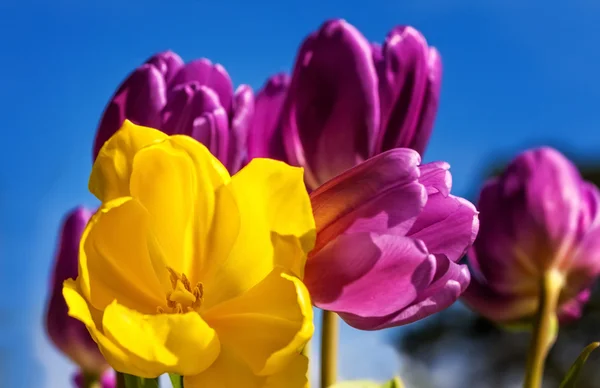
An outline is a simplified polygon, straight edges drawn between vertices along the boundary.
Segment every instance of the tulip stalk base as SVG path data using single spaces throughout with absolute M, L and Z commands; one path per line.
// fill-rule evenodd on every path
M 336 383 L 337 373 L 337 354 L 339 331 L 339 324 L 337 315 L 333 312 L 323 310 L 322 323 L 321 356 L 321 388 L 326 388 L 332 386 Z
M 562 277 L 557 273 L 549 270 L 544 276 L 540 285 L 540 295 L 538 311 L 535 319 L 526 367 L 526 374 L 524 384 L 524 388 L 541 388 L 543 379 L 545 361 L 549 351 L 555 343 L 558 333 L 558 322 L 556 312 L 559 297 L 562 286 Z

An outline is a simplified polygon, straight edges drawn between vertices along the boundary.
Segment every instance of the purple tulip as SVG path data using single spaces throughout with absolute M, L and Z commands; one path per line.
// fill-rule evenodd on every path
M 63 283 L 66 279 L 78 277 L 78 264 L 79 244 L 84 229 L 92 214 L 90 210 L 78 207 L 67 214 L 63 223 L 51 283 L 51 295 L 47 305 L 46 320 L 47 333 L 56 347 L 78 365 L 83 372 L 99 375 L 108 367 L 106 362 L 84 324 L 68 315 L 68 309 L 62 293 Z
M 396 27 L 388 35 L 383 47 L 369 43 L 357 29 L 343 20 L 333 20 L 327 22 L 316 32 L 307 37 L 299 49 L 290 84 L 280 82 L 281 74 L 270 79 L 260 93 L 263 97 L 257 107 L 252 132 L 268 133 L 261 144 L 259 134 L 249 148 L 249 157 L 269 156 L 305 167 L 306 180 L 310 189 L 314 189 L 335 176 L 376 154 L 398 147 L 412 148 L 422 154 L 428 142 L 437 110 L 441 83 L 441 58 L 436 50 L 428 46 L 424 37 L 414 28 L 407 26 Z M 282 86 L 274 93 L 274 83 Z
M 101 376 L 98 382 L 99 384 L 96 388 L 116 388 L 116 377 L 114 371 L 110 370 L 106 370 Z M 73 378 L 74 388 L 86 388 L 85 384 L 85 378 L 83 372 L 79 371 Z
M 538 306 L 541 278 L 550 271 L 558 272 L 562 284 L 558 308 L 559 317 L 562 322 L 580 317 L 582 308 L 589 298 L 589 287 L 600 273 L 600 191 L 590 183 L 583 180 L 573 164 L 557 151 L 549 148 L 541 148 L 526 151 L 513 160 L 502 175 L 487 182 L 480 194 L 481 228 L 479 235 L 468 257 L 473 270 L 473 279 L 464 297 L 466 303 L 489 319 L 503 323 L 511 323 L 529 319 L 535 314 Z
M 192 137 L 201 142 L 233 173 L 237 172 L 246 158 L 246 142 L 248 130 L 254 111 L 254 97 L 251 88 L 246 85 L 240 85 L 234 93 L 232 82 L 227 72 L 221 65 L 212 63 L 206 59 L 198 59 L 185 64 L 178 55 L 169 50 L 155 55 L 134 71 L 120 86 L 108 104 L 99 125 L 94 145 L 93 154 L 95 159 L 101 147 L 121 126 L 124 120 L 128 119 L 137 124 L 159 129 L 168 134 L 184 134 Z
M 467 266 L 457 263 L 474 241 L 478 228 L 478 213 L 470 202 L 450 194 L 451 178 L 448 163 L 438 162 L 420 165 L 421 158 L 415 150 L 398 148 L 378 155 L 338 176 L 312 192 L 311 198 L 317 229 L 317 242 L 306 264 L 304 280 L 317 307 L 336 312 L 351 326 L 365 330 L 374 330 L 411 323 L 446 308 L 456 301 L 468 285 L 470 276 Z

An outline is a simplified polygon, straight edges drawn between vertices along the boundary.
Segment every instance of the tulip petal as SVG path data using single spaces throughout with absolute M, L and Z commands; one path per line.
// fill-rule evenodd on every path
M 305 166 L 307 183 L 312 189 L 365 159 L 371 155 L 379 126 L 379 100 L 377 90 L 377 77 L 371 56 L 370 45 L 358 30 L 343 20 L 333 20 L 324 23 L 318 32 L 308 37 L 300 48 L 295 65 L 288 96 L 283 108 L 282 121 L 286 150 L 292 164 Z
M 370 330 L 378 330 L 407 324 L 415 322 L 445 309 L 452 305 L 466 289 L 470 280 L 470 275 L 467 266 L 454 263 L 441 255 L 436 255 L 435 275 L 433 280 L 426 289 L 419 293 L 418 298 L 405 308 L 400 311 L 396 312 L 384 317 L 375 317 L 371 316 L 365 317 L 358 316 L 351 314 L 342 314 L 341 316 L 346 322 L 352 326 L 360 328 L 367 328 Z
M 446 162 L 440 161 L 438 162 L 432 162 L 419 166 L 420 173 L 419 182 L 425 186 L 428 194 L 440 193 L 444 196 L 449 196 L 452 185 L 452 177 L 449 170 L 451 166 Z
M 421 112 L 414 136 L 409 146 L 411 148 L 423 155 L 431 134 L 438 109 L 441 89 L 442 73 L 442 65 L 440 53 L 432 46 L 429 50 L 428 63 L 428 77 Z
M 440 193 L 430 195 L 423 210 L 407 234 L 409 237 L 422 240 L 431 254 L 443 254 L 449 259 L 456 262 L 463 256 L 476 238 L 479 227 L 478 213 L 474 205 L 462 198 L 451 195 L 445 196 Z
M 337 312 L 352 326 L 364 330 L 372 329 L 370 319 L 377 320 L 407 308 L 427 289 L 434 277 L 436 266 L 435 257 L 429 254 L 423 244 L 417 240 L 393 235 L 366 233 L 356 233 L 339 237 L 309 259 L 306 266 L 305 283 L 310 291 L 315 305 L 320 308 Z
M 591 288 L 586 288 L 570 300 L 562 304 L 558 313 L 558 319 L 561 324 L 567 324 L 573 322 L 577 320 L 582 317 L 584 305 L 588 302 L 591 296 Z
M 220 350 L 219 340 L 214 330 L 197 313 L 144 315 L 114 302 L 105 308 L 102 322 L 104 333 L 113 341 L 142 360 L 162 365 L 163 367 L 159 374 L 167 372 L 176 373 L 183 375 L 192 375 L 200 373 L 208 368 L 216 359 Z
M 120 130 L 106 142 L 100 151 L 93 166 L 89 182 L 89 189 L 101 202 L 107 202 L 116 198 L 130 196 L 129 183 L 134 155 L 142 148 L 156 142 L 163 140 L 168 137 L 163 132 L 150 128 L 136 125 L 129 121 L 125 120 Z
M 253 120 L 254 110 L 254 95 L 252 89 L 247 85 L 240 85 L 235 92 L 233 101 L 230 137 L 227 162 L 225 163 L 232 174 L 237 172 L 240 168 L 243 162 L 247 157 L 247 142 L 250 124 Z
M 180 56 L 172 51 L 168 50 L 157 54 L 148 59 L 145 63 L 151 64 L 160 72 L 167 83 L 169 83 L 174 76 L 184 65 L 184 63 Z
M 281 122 L 281 112 L 290 82 L 290 77 L 284 73 L 279 73 L 269 79 L 259 92 L 256 97 L 254 117 L 252 121 L 248 136 L 248 159 L 265 157 L 287 162 L 283 141 Z
M 381 106 L 381 125 L 382 129 L 377 150 L 381 152 L 398 147 L 408 147 L 414 138 L 423 105 L 428 79 L 428 47 L 425 39 L 419 31 L 409 26 L 400 26 L 393 29 L 388 35 L 383 47 L 383 53 L 384 63 L 379 74 L 379 91 Z
M 104 204 L 91 219 L 83 235 L 79 257 L 79 274 L 78 281 L 83 294 L 95 309 L 102 310 L 115 299 L 122 305 L 147 313 L 155 313 L 158 306 L 163 305 L 165 301 L 164 290 L 171 288 L 161 253 L 154 250 L 148 243 L 153 237 L 148 234 L 150 223 L 148 213 L 137 201 L 130 198 L 121 198 Z
M 298 354 L 300 349 L 311 338 L 314 328 L 312 322 L 312 307 L 308 291 L 299 279 L 274 270 L 261 282 L 238 297 L 224 302 L 206 311 L 203 315 L 210 326 L 218 332 L 221 342 L 247 363 L 256 375 L 270 375 L 284 368 Z
M 229 188 L 233 194 L 240 216 L 239 234 L 228 256 L 213 257 L 211 262 L 204 268 L 201 276 L 206 288 L 212 290 L 204 302 L 207 306 L 236 296 L 260 282 L 275 266 L 272 233 L 282 236 L 289 236 L 298 241 L 303 253 L 297 257 L 304 261 L 307 253 L 314 247 L 315 230 L 309 198 L 302 180 L 302 169 L 291 167 L 283 163 L 266 159 L 255 159 L 232 178 Z M 214 218 L 229 217 L 229 211 L 225 214 L 217 214 Z M 220 235 L 220 231 L 215 231 L 215 235 Z M 225 221 L 221 226 L 228 226 Z
M 203 58 L 189 62 L 182 68 L 178 72 L 171 81 L 168 86 L 170 90 L 179 85 L 194 81 L 215 91 L 219 98 L 221 106 L 225 108 L 228 113 L 230 111 L 233 97 L 233 84 L 227 72 L 222 65 L 213 63 L 207 59 Z
M 425 189 L 418 181 L 420 156 L 415 151 L 408 149 L 395 149 L 372 158 L 349 170 L 325 184 L 311 194 L 311 200 L 318 234 L 315 251 L 320 249 L 339 234 L 362 231 L 403 235 L 410 229 L 424 206 L 427 199 Z
M 49 337 L 57 348 L 69 357 L 82 369 L 89 372 L 101 374 L 107 367 L 106 362 L 100 353 L 96 344 L 91 337 L 85 325 L 76 319 L 68 316 L 68 308 L 63 295 L 63 284 L 66 279 L 76 278 L 78 274 L 79 248 L 81 237 L 88 221 L 92 215 L 90 211 L 82 207 L 78 207 L 69 213 L 63 224 L 60 239 L 60 243 L 53 271 L 52 290 L 48 303 L 46 318 L 46 327 Z
M 126 119 L 140 125 L 159 128 L 161 123 L 160 113 L 166 103 L 166 86 L 163 76 L 154 66 L 147 64 L 135 70 L 120 86 L 103 113 L 94 142 L 93 155 L 95 159 L 104 144 L 123 124 Z

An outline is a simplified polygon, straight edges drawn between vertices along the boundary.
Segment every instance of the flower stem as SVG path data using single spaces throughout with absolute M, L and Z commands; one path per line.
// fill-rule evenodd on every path
M 549 351 L 555 343 L 558 333 L 558 324 L 556 310 L 561 289 L 562 283 L 562 279 L 561 275 L 554 271 L 548 271 L 544 276 L 540 285 L 540 296 L 537 314 L 535 318 L 532 336 L 526 367 L 526 374 L 524 384 L 524 388 L 541 388 L 543 378 L 545 361 Z
M 337 375 L 337 350 L 339 333 L 337 317 L 335 313 L 323 310 L 322 323 L 321 357 L 321 388 L 326 388 L 335 384 Z
M 118 372 L 116 374 L 116 388 L 126 388 L 125 377 L 124 373 Z

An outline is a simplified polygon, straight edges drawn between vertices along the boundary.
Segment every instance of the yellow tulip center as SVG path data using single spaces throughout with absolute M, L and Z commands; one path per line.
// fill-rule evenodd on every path
M 168 292 L 166 296 L 166 302 L 167 308 L 170 308 L 172 313 L 181 313 L 193 311 L 200 307 L 202 303 L 204 291 L 202 282 L 198 282 L 193 289 L 190 282 L 185 274 L 180 274 L 168 267 L 167 269 L 170 274 L 170 279 L 172 287 L 172 291 Z M 156 310 L 160 313 L 164 313 L 166 309 L 160 305 Z

